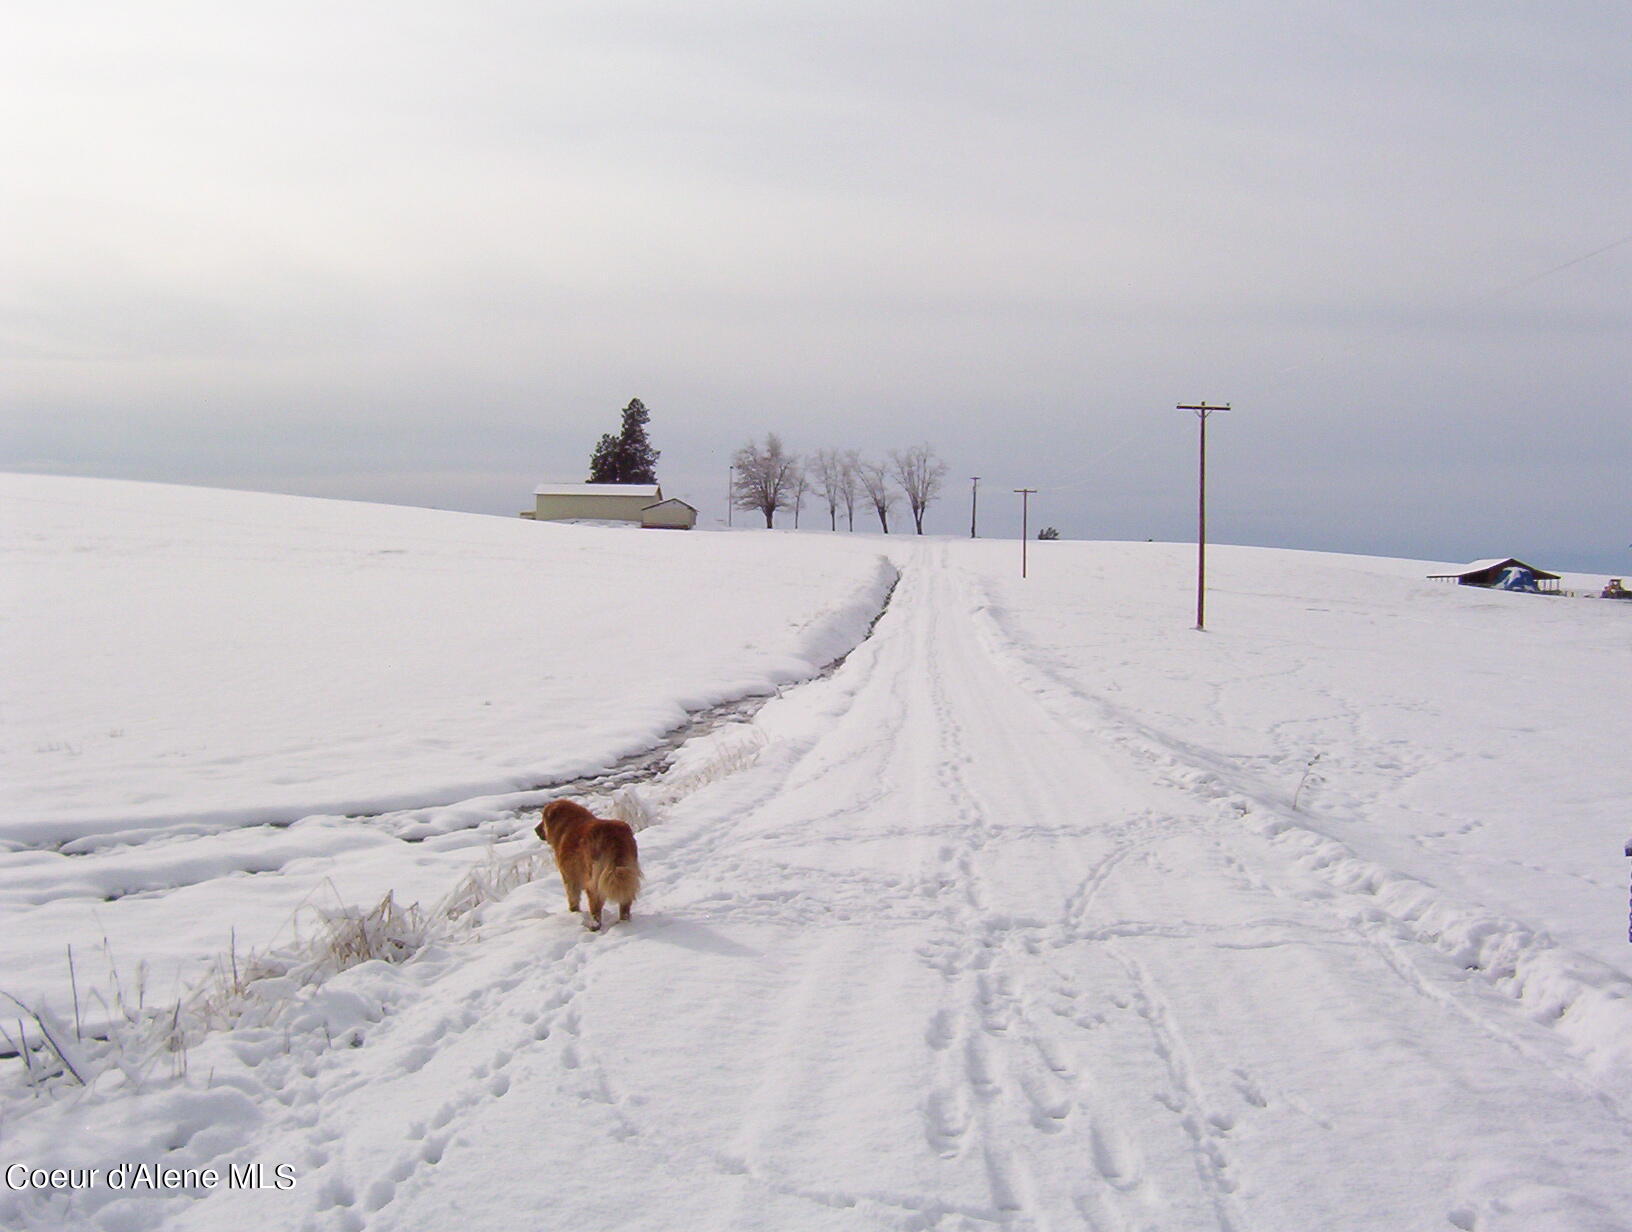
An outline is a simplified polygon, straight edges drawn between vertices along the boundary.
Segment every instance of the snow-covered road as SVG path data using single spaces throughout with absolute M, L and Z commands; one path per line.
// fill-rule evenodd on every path
M 158 1200 L 84 1194 L 21 1204 L 31 1221 L 188 1228 L 896 1229 L 1563 1230 L 1590 1232 L 1632 1225 L 1632 1132 L 1620 1070 L 1587 1058 L 1563 1029 L 1538 1020 L 1488 972 L 1422 940 L 1372 892 L 1335 886 L 1285 817 L 1136 725 L 1122 727 L 1028 665 L 984 609 L 985 591 L 947 543 L 911 550 L 888 613 L 835 676 L 794 689 L 758 715 L 766 746 L 755 764 L 686 797 L 640 837 L 649 884 L 632 924 L 589 936 L 565 910 L 553 875 L 510 894 L 471 939 L 398 967 L 373 962 L 332 979 L 305 1031 L 239 1031 L 212 1081 L 135 1098 L 86 1129 L 78 1154 L 123 1159 L 140 1133 L 156 1134 L 170 1163 L 290 1165 L 293 1189 L 217 1190 Z

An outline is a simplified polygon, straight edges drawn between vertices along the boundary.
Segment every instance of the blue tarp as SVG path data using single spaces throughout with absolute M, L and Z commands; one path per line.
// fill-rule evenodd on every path
M 1504 569 L 1500 579 L 1496 587 L 1505 590 L 1539 593 L 1539 587 L 1533 573 L 1525 567 L 1512 566 Z

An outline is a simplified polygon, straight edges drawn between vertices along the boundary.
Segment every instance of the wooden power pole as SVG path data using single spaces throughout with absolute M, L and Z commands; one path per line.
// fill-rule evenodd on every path
M 972 477 L 971 510 L 971 539 L 976 538 L 976 516 L 978 493 L 978 484 L 980 476 Z
M 1213 412 L 1231 410 L 1229 404 L 1214 406 L 1203 402 L 1196 404 L 1180 404 L 1177 409 L 1194 412 L 1198 416 L 1199 428 L 1198 518 L 1197 591 L 1196 608 L 1196 630 L 1204 630 L 1206 522 L 1206 440 L 1207 420 Z
M 1022 578 L 1027 577 L 1027 553 L 1029 533 L 1029 495 L 1036 494 L 1036 489 L 1014 489 L 1017 494 L 1022 494 L 1023 513 L 1022 528 Z

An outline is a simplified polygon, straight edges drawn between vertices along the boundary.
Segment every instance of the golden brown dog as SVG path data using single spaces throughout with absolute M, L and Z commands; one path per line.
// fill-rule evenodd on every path
M 616 901 L 620 908 L 619 920 L 630 920 L 630 907 L 643 883 L 634 831 L 622 820 L 598 818 L 576 802 L 560 799 L 546 805 L 535 833 L 551 846 L 571 911 L 580 911 L 580 893 L 587 893 L 589 910 L 584 922 L 587 928 L 598 931 L 603 904 Z

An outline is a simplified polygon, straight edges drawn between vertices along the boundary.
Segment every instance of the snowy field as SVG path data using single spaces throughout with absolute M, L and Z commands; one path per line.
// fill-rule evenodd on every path
M 1192 631 L 1191 549 L 1157 544 L 1033 544 L 1031 578 L 1017 578 L 1017 544 L 857 536 L 624 532 L 280 497 L 0 476 L 0 549 L 5 555 L 0 987 L 30 1004 L 6 1030 L 57 1042 L 0 1063 L 0 1226 L 21 1228 L 610 1229 L 1583 1230 L 1632 1228 L 1632 978 L 1625 898 L 1632 604 L 1489 593 L 1425 582 L 1430 564 L 1251 549 L 1216 549 L 1207 634 Z M 637 822 L 648 883 L 631 923 L 591 936 L 567 910 L 526 812 L 566 787 Z M 372 909 L 387 891 L 422 912 L 377 916 L 376 959 L 347 967 L 318 913 Z M 703 709 L 785 686 L 759 710 L 692 725 L 666 760 L 617 780 L 605 772 Z M 172 1007 L 212 959 L 219 979 Z
M 95 480 L 0 475 L 0 630 L 0 854 L 1 988 L 32 1002 L 64 977 L 68 943 L 84 962 L 113 960 L 129 984 L 144 960 L 154 989 L 172 996 L 178 976 L 235 944 L 256 949 L 286 932 L 301 905 L 373 902 L 391 888 L 408 900 L 440 898 L 494 838 L 516 829 L 515 808 L 556 794 L 536 787 L 591 776 L 656 743 L 696 710 L 806 678 L 860 640 L 895 576 L 876 548 L 746 535 L 725 553 L 714 536 L 576 527 L 368 504 Z

